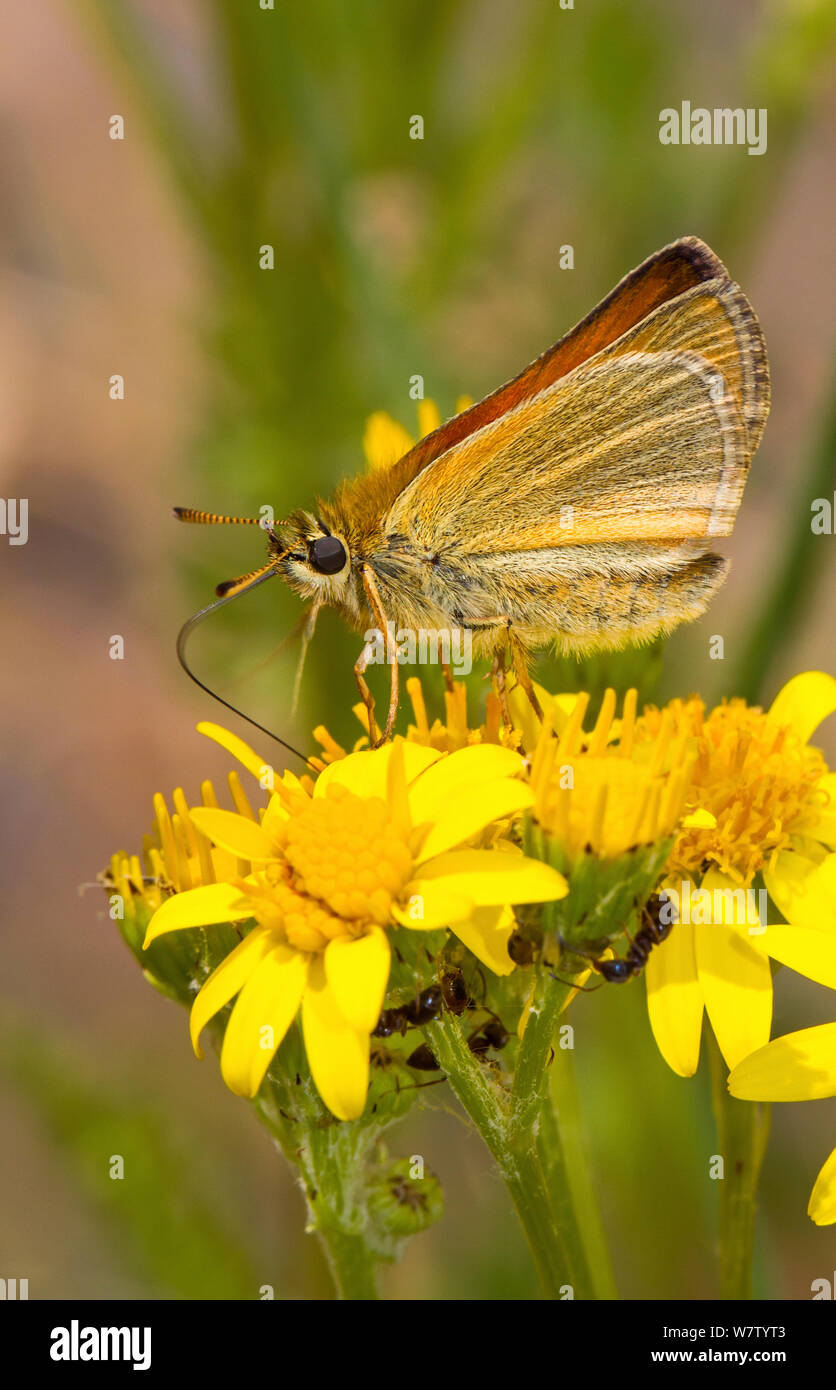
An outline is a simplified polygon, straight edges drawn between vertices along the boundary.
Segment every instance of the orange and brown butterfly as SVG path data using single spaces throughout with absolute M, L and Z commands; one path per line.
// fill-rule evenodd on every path
M 276 574 L 310 601 L 308 635 L 322 605 L 334 606 L 356 630 L 470 630 L 476 655 L 492 657 L 499 672 L 509 652 L 516 675 L 537 707 L 528 668 L 532 652 L 551 643 L 567 654 L 648 641 L 701 614 L 725 577 L 729 563 L 710 550 L 711 541 L 731 534 L 750 463 L 765 427 L 771 397 L 764 337 L 746 296 L 706 244 L 689 236 L 663 248 L 630 273 L 580 323 L 512 380 L 430 433 L 392 465 L 343 482 L 332 498 L 293 514 L 268 533 L 268 564 L 218 589 L 227 599 Z M 398 709 L 398 663 L 392 660 L 390 705 L 384 733 L 390 735 Z M 371 719 L 373 705 L 363 675 L 371 654 L 368 643 L 354 668 Z M 190 508 L 176 510 L 183 521 L 225 520 Z

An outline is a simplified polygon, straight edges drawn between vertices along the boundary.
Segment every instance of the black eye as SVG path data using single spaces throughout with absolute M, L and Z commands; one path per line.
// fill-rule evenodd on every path
M 315 539 L 309 546 L 309 556 L 312 566 L 322 574 L 334 574 L 342 570 L 346 562 L 346 552 L 342 543 L 336 538 L 332 536 L 326 536 Z

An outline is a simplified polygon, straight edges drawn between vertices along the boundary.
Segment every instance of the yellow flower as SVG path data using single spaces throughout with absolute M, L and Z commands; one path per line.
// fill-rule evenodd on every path
M 589 852 L 601 858 L 616 858 L 636 846 L 658 842 L 672 835 L 683 814 L 693 756 L 687 731 L 675 731 L 673 719 L 661 719 L 653 737 L 636 741 L 636 689 L 626 692 L 621 724 L 615 722 L 616 691 L 607 689 L 593 731 L 584 733 L 583 722 L 590 698 L 587 694 L 553 697 L 545 707 L 543 723 L 531 763 L 530 782 L 534 798 L 534 816 L 540 826 L 565 848 L 570 862 Z
M 733 1069 L 728 1081 L 730 1093 L 741 1099 L 756 1101 L 800 1101 L 836 1096 L 836 1023 L 830 1023 L 792 1033 L 774 1040 L 750 1055 Z M 808 1205 L 808 1214 L 817 1225 L 836 1224 L 836 1148 L 819 1171 Z
M 444 693 L 446 719 L 429 721 L 421 682 L 418 677 L 410 677 L 405 684 L 412 708 L 413 722 L 408 725 L 405 741 L 447 753 L 478 743 L 489 743 L 516 748 L 520 741 L 518 732 L 502 723 L 500 700 L 493 691 L 486 694 L 486 712 L 484 724 L 471 727 L 468 721 L 466 684 L 454 681 Z M 322 748 L 322 762 L 326 765 L 346 756 L 347 751 L 332 736 L 325 726 L 317 726 L 313 735 Z M 353 707 L 353 713 L 367 732 L 351 745 L 355 753 L 368 745 L 368 713 L 364 704 L 360 702 Z
M 673 739 L 673 721 L 663 721 L 655 739 L 636 742 L 636 689 L 626 692 L 621 721 L 615 720 L 616 696 L 613 688 L 606 691 L 593 730 L 583 730 L 589 694 L 553 696 L 536 688 L 544 719 L 538 720 L 519 690 L 512 691 L 512 715 L 531 753 L 529 780 L 533 796 L 532 843 L 541 857 L 569 873 L 571 894 L 552 915 L 551 929 L 557 933 L 566 969 L 579 989 L 591 973 L 592 965 L 579 968 L 584 960 L 613 958 L 608 944 L 654 888 L 674 831 L 681 821 L 692 761 L 687 734 Z M 526 1027 L 528 1007 L 536 992 L 533 988 L 518 1029 Z
M 384 411 L 374 413 L 367 419 L 363 441 L 367 467 L 369 471 L 390 467 L 407 453 L 416 442 L 401 424 Z M 418 439 L 423 438 L 441 425 L 441 417 L 437 405 L 432 399 L 417 401 Z M 471 396 L 462 396 L 457 400 L 455 413 L 459 414 L 473 403 Z
M 662 714 L 649 709 L 638 723 L 637 737 L 650 737 L 665 716 L 693 738 L 697 752 L 687 804 L 691 810 L 709 812 L 715 823 L 685 828 L 676 839 L 664 887 L 700 906 L 689 921 L 680 920 L 663 946 L 651 952 L 646 971 L 650 1020 L 658 1046 L 669 1065 L 681 1076 L 693 1075 L 698 1065 L 703 1009 L 707 1014 L 729 1068 L 768 1042 L 772 1012 L 772 978 L 769 957 L 822 984 L 836 988 L 836 808 L 836 778 L 808 739 L 819 723 L 836 709 L 836 679 L 813 671 L 794 678 L 781 690 L 767 714 L 736 699 L 720 706 L 707 716 L 701 701 L 673 702 Z M 746 893 L 760 871 L 768 894 L 787 922 L 769 924 L 759 919 L 753 895 Z
M 191 809 L 182 788 L 176 788 L 171 798 L 174 810 L 170 812 L 164 797 L 158 793 L 153 798 L 154 819 L 150 834 L 144 836 L 141 857 L 120 851 L 112 855 L 109 867 L 99 880 L 106 889 L 119 892 L 128 911 L 132 914 L 139 903 L 152 913 L 171 894 L 250 872 L 249 862 L 213 845 L 197 828 L 191 817 Z M 254 815 L 237 773 L 231 770 L 228 780 L 233 802 L 239 813 L 253 819 Z M 204 807 L 217 808 L 218 802 L 212 782 L 206 779 L 201 785 L 201 800 Z
M 509 904 L 552 900 L 567 893 L 565 881 L 554 869 L 524 857 L 510 845 L 491 849 L 469 847 L 488 826 L 520 814 L 532 803 L 529 788 L 518 778 L 523 760 L 512 749 L 479 744 L 448 755 L 400 739 L 379 749 L 355 753 L 330 763 L 310 789 L 286 772 L 261 819 L 209 807 L 191 811 L 193 825 L 217 848 L 253 864 L 250 874 L 177 894 L 163 903 L 150 922 L 145 946 L 168 930 L 255 919 L 256 925 L 205 982 L 192 1007 L 191 1034 L 195 1051 L 204 1025 L 237 994 L 222 1045 L 221 1069 L 228 1086 L 239 1094 L 255 1096 L 275 1052 L 301 1006 L 304 1041 L 314 1081 L 326 1105 L 340 1119 L 357 1118 L 364 1108 L 368 1083 L 369 1037 L 379 1018 L 389 975 L 390 951 L 387 930 L 397 925 L 424 931 L 448 926 L 487 967 L 501 975 L 514 969 L 506 948 L 514 924 Z M 259 778 L 266 766 L 251 749 L 215 725 L 198 727 L 230 750 Z

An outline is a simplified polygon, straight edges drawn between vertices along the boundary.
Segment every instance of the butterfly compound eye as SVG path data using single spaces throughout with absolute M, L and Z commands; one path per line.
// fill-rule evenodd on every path
M 324 574 L 335 574 L 344 568 L 347 558 L 345 548 L 340 540 L 332 536 L 318 537 L 310 544 L 309 553 L 310 562 L 317 571 Z

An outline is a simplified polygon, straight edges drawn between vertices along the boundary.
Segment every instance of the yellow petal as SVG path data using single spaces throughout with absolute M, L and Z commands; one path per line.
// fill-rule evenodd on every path
M 401 739 L 394 744 L 387 768 L 387 776 L 386 797 L 392 819 L 404 834 L 408 834 L 411 826 L 407 786 L 406 764 L 404 752 L 405 743 Z
M 473 899 L 467 894 L 452 892 L 445 879 L 427 880 L 420 878 L 409 883 L 405 891 L 405 899 L 402 905 L 392 905 L 392 916 L 401 925 L 413 930 L 434 930 L 446 927 L 453 921 L 467 919 L 474 907 Z
M 836 931 L 836 854 L 829 854 L 819 863 L 796 851 L 784 851 L 777 856 L 774 868 L 764 870 L 764 882 L 770 897 L 788 921 L 816 930 Z
M 352 1120 L 362 1114 L 366 1102 L 369 1068 L 369 1035 L 350 1027 L 337 1005 L 333 994 L 327 983 L 324 966 L 319 958 L 313 958 L 303 1001 L 302 1017 L 305 1046 L 314 1081 L 326 1106 L 340 1120 Z
M 404 428 L 385 411 L 377 411 L 367 419 L 363 440 L 363 447 L 368 469 L 372 471 L 390 466 L 406 454 L 413 445 L 413 441 Z
M 532 791 L 525 783 L 508 779 L 499 779 L 485 784 L 471 784 L 452 794 L 437 808 L 435 822 L 422 843 L 415 862 L 419 865 L 429 859 L 465 842 L 494 821 L 518 814 L 534 804 Z
M 752 943 L 760 938 L 750 937 L 746 927 L 725 924 L 735 922 L 738 915 L 738 904 L 733 895 L 739 884 L 713 868 L 704 875 L 700 886 L 712 895 L 712 906 L 720 920 L 694 926 L 695 956 L 705 1006 L 721 1051 L 730 1069 L 751 1052 L 763 1045 L 769 1038 L 772 1013 L 772 980 L 768 957 Z
M 503 778 L 509 778 L 523 769 L 523 760 L 519 754 L 510 749 L 490 744 L 479 744 L 466 747 L 436 761 L 412 782 L 408 793 L 413 826 L 434 821 L 448 798 L 458 794 L 465 787 Z
M 824 672 L 812 671 L 794 676 L 778 693 L 769 711 L 769 718 L 778 724 L 791 726 L 805 743 L 821 722 L 836 710 L 836 679 Z
M 331 941 L 325 950 L 325 969 L 327 981 L 337 1005 L 347 1023 L 358 1032 L 372 1033 L 380 1017 L 390 969 L 390 948 L 386 933 L 378 927 L 372 927 L 364 937 L 355 940 L 340 938 Z
M 214 808 L 198 807 L 190 811 L 194 825 L 216 845 L 241 858 L 261 863 L 278 858 L 273 843 L 262 827 L 247 817 L 233 812 Z
M 768 925 L 766 931 L 756 938 L 757 945 L 767 952 L 769 956 L 802 975 L 829 988 L 836 989 L 836 932 L 830 933 L 805 927 L 798 924 L 776 924 Z
M 827 1225 L 836 1223 L 836 1148 L 830 1155 L 818 1175 L 808 1204 L 808 1214 L 816 1225 Z
M 681 827 L 687 829 L 711 829 L 716 828 L 717 822 L 715 816 L 704 808 L 700 808 L 684 817 L 681 822 Z
M 423 438 L 441 426 L 441 416 L 437 405 L 433 399 L 419 400 L 417 407 L 419 438 Z
M 818 795 L 811 797 L 810 809 L 802 818 L 802 824 L 809 824 L 809 834 L 832 849 L 836 848 L 836 773 L 827 773 L 821 777 L 816 785 L 815 791 Z
M 742 1099 L 776 1101 L 798 1101 L 824 1098 L 836 1094 L 836 1023 L 829 1023 L 787 1034 L 772 1041 L 744 1059 L 733 1070 L 729 1078 L 730 1093 Z
M 269 930 L 255 927 L 245 938 L 215 969 L 207 978 L 194 1001 L 190 1015 L 190 1034 L 193 1048 L 197 1057 L 202 1058 L 203 1054 L 199 1044 L 199 1036 L 205 1026 L 229 1001 L 243 987 L 250 975 L 275 943 L 275 939 Z
M 507 943 L 515 928 L 514 914 L 509 907 L 476 908 L 468 920 L 457 922 L 454 928 L 455 935 L 487 968 L 497 975 L 509 975 L 516 967 L 508 954 Z
M 255 777 L 260 781 L 263 775 L 263 768 L 271 766 L 245 742 L 234 734 L 213 722 L 203 721 L 196 726 L 199 733 L 211 739 L 225 749 Z
M 718 924 L 695 927 L 696 959 L 705 1006 L 721 1051 L 730 1069 L 769 1038 L 772 1014 L 772 979 L 767 957 L 749 944 L 737 930 Z
M 195 888 L 166 899 L 153 915 L 148 925 L 143 949 L 161 935 L 169 931 L 247 920 L 254 915 L 252 902 L 245 897 L 239 888 L 227 883 L 218 883 Z
M 278 794 L 274 794 L 268 803 L 261 821 L 261 827 L 264 833 L 272 841 L 273 836 L 282 828 L 290 818 L 290 813 Z
M 650 954 L 645 970 L 649 1019 L 656 1043 L 662 1056 L 672 1070 L 682 1077 L 695 1075 L 699 1061 L 703 1008 L 703 999 L 697 973 L 694 945 L 694 927 L 688 923 L 675 923 L 669 938 Z
M 318 797 L 324 795 L 331 783 L 345 786 L 359 796 L 387 798 L 388 765 L 395 743 L 402 747 L 407 783 L 411 782 L 423 770 L 442 756 L 439 751 L 397 739 L 393 743 L 374 750 L 364 750 L 351 754 L 327 766 L 316 780 L 314 795 Z
M 550 866 L 530 858 L 489 850 L 459 850 L 445 853 L 425 863 L 420 871 L 422 880 L 443 881 L 445 887 L 452 895 L 468 898 L 476 906 L 485 906 L 558 900 L 569 892 L 567 880 Z
M 256 967 L 244 985 L 228 1021 L 221 1051 L 221 1071 L 227 1086 L 237 1094 L 252 1097 L 256 1094 L 273 1057 L 298 1010 L 307 975 L 307 957 L 284 945 L 274 947 Z

